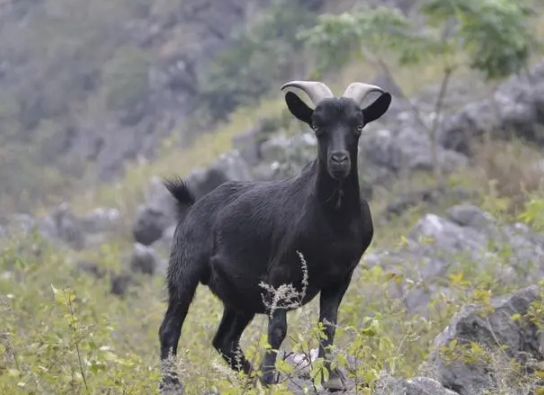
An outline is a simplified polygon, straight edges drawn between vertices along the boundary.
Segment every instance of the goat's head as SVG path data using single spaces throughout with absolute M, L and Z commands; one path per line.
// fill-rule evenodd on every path
M 325 164 L 331 177 L 339 180 L 348 176 L 355 161 L 358 150 L 358 140 L 365 125 L 378 119 L 388 110 L 392 99 L 390 94 L 377 86 L 356 82 L 350 84 L 341 97 L 335 97 L 329 88 L 323 82 L 309 81 L 292 81 L 281 86 L 281 90 L 292 87 L 298 88 L 305 92 L 316 107 L 312 109 L 293 92 L 287 92 L 285 96 L 286 103 L 291 113 L 298 119 L 308 124 L 315 132 L 318 142 L 319 160 Z M 371 92 L 378 92 L 382 94 L 373 103 L 363 108 L 361 103 Z

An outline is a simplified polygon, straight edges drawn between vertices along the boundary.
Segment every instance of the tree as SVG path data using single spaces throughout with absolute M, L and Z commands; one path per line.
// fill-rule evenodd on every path
M 533 14 L 533 0 L 524 0 L 513 2 L 509 0 L 422 0 L 421 12 L 428 23 L 420 29 L 399 10 L 385 7 L 358 6 L 349 12 L 337 15 L 325 14 L 320 17 L 317 26 L 299 32 L 298 38 L 317 52 L 317 70 L 321 73 L 356 59 L 366 60 L 386 74 L 391 81 L 395 80 L 386 59 L 392 56 L 400 66 L 412 67 L 428 61 L 437 62 L 441 65 L 442 77 L 434 108 L 434 117 L 431 126 L 424 122 L 420 112 L 401 91 L 401 97 L 410 103 L 413 113 L 430 136 L 432 161 L 437 183 L 441 181 L 440 167 L 437 152 L 437 133 L 440 127 L 440 119 L 451 76 L 462 64 L 457 55 L 463 52 L 464 65 L 481 73 L 485 81 L 496 81 L 527 69 L 531 55 L 537 47 L 529 19 Z
M 293 67 L 297 52 L 303 49 L 300 41 L 296 40 L 296 35 L 301 27 L 310 26 L 315 22 L 316 14 L 313 10 L 316 6 L 316 0 L 309 2 L 282 0 L 274 0 L 267 9 L 254 20 L 242 29 L 235 33 L 233 45 L 218 55 L 209 67 L 201 76 L 200 87 L 203 104 L 213 121 L 227 118 L 229 114 L 241 105 L 251 105 L 263 97 L 268 91 L 273 82 L 289 74 Z

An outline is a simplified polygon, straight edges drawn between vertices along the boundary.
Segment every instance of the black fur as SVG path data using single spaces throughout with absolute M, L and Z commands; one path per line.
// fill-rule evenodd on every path
M 358 141 L 361 127 L 383 115 L 390 105 L 391 97 L 387 92 L 365 109 L 359 108 L 353 100 L 344 98 L 325 99 L 313 111 L 293 93 L 287 93 L 285 99 L 290 112 L 300 120 L 315 127 L 318 142 L 317 159 L 306 165 L 299 176 L 277 181 L 228 181 L 195 202 L 183 181 L 170 182 L 167 187 L 183 206 L 194 203 L 176 230 L 168 270 L 169 305 L 160 329 L 161 360 L 176 352 L 183 322 L 199 282 L 206 285 L 224 303 L 224 314 L 212 343 L 233 369 L 252 370 L 249 362 L 243 358 L 239 367 L 233 358 L 243 331 L 256 314 L 268 313 L 262 301 L 266 292 L 258 285 L 262 281 L 276 288 L 283 284 L 291 284 L 299 290 L 303 288 L 303 271 L 297 251 L 301 252 L 306 262 L 309 282 L 302 304 L 306 304 L 320 292 L 320 321 L 333 323 L 325 325 L 327 338 L 320 343 L 319 357 L 325 356 L 325 348 L 333 342 L 338 309 L 354 270 L 373 238 L 373 224 L 368 204 L 360 195 L 357 167 Z M 273 349 L 278 350 L 287 332 L 286 308 L 272 312 L 269 322 L 268 340 Z M 267 352 L 261 367 L 264 372 L 263 381 L 266 385 L 274 382 L 275 353 Z M 177 383 L 176 376 L 169 372 L 162 383 Z M 337 377 L 332 371 L 331 378 Z

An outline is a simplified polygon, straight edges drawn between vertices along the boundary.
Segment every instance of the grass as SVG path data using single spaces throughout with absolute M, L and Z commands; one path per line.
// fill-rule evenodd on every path
M 163 277 L 145 278 L 123 300 L 109 293 L 109 278 L 97 279 L 73 270 L 78 260 L 84 257 L 106 268 L 119 272 L 122 253 L 130 242 L 120 235 L 118 239 L 83 255 L 55 250 L 40 240 L 21 241 L 22 251 L 14 247 L 3 252 L 0 258 L 0 313 L 3 325 L 0 329 L 0 393 L 8 395 L 23 394 L 154 394 L 158 379 L 158 329 L 165 310 Z M 442 330 L 459 306 L 478 297 L 477 289 L 503 293 L 525 283 L 513 281 L 507 288 L 497 288 L 493 283 L 493 271 L 479 271 L 477 262 L 465 262 L 463 267 L 471 281 L 466 285 L 451 284 L 452 292 L 448 297 L 437 295 L 430 307 L 432 314 L 426 318 L 408 315 L 402 300 L 392 294 L 392 286 L 398 278 L 378 266 L 371 268 L 362 263 L 341 307 L 337 341 L 338 363 L 347 368 L 345 354 L 358 357 L 366 363 L 351 369 L 358 380 L 374 384 L 382 370 L 401 378 L 419 374 L 418 367 L 427 357 L 432 339 Z M 500 218 L 514 219 L 523 206 L 511 204 L 510 196 L 526 196 L 523 186 L 528 185 L 537 198 L 527 222 L 533 222 L 543 205 L 539 174 L 530 172 L 532 161 L 540 159 L 540 153 L 519 142 L 493 143 L 481 150 L 469 168 L 459 170 L 448 177 L 448 186 L 459 186 L 477 191 L 477 198 L 471 202 L 487 209 Z M 222 311 L 220 302 L 204 287 L 199 287 L 183 329 L 178 370 L 187 386 L 187 394 L 199 394 L 214 388 L 228 394 L 242 393 L 238 377 L 233 377 L 211 345 Z M 145 186 L 149 177 L 158 173 L 170 173 L 175 163 L 183 174 L 192 168 L 191 164 L 215 160 L 210 148 L 218 152 L 230 146 L 230 138 L 241 127 L 248 127 L 252 124 L 251 112 L 239 111 L 219 134 L 203 136 L 186 155 L 167 155 L 170 165 L 161 162 L 149 167 L 135 168 L 128 178 L 126 187 L 119 186 L 117 194 L 105 187 L 100 195 L 91 196 L 79 208 L 93 207 L 99 197 L 102 203 L 118 204 L 127 214 L 140 200 L 130 194 Z M 318 312 L 318 299 L 303 308 L 289 314 L 289 328 L 285 348 L 306 353 L 317 346 L 315 328 Z M 374 241 L 369 252 L 398 245 L 408 230 L 429 207 L 420 205 L 377 227 Z M 426 174 L 417 174 L 409 179 L 400 180 L 371 203 L 374 216 L 378 217 L 392 197 L 417 189 L 433 187 L 433 180 Z M 258 316 L 241 339 L 246 353 L 258 362 L 262 351 L 266 319 Z M 281 110 L 280 102 L 271 101 L 261 104 L 262 114 L 269 115 Z M 459 202 L 451 198 L 438 203 L 432 211 L 441 214 L 449 205 Z M 418 264 L 405 262 L 405 267 L 394 268 L 396 273 Z M 281 386 L 270 393 L 282 395 Z
M 162 277 L 146 278 L 123 299 L 109 294 L 107 279 L 97 279 L 73 270 L 77 258 L 75 254 L 59 252 L 40 240 L 24 240 L 24 250 L 8 249 L 0 257 L 0 307 L 3 323 L 0 333 L 0 393 L 7 395 L 24 394 L 155 394 L 158 375 L 158 343 L 157 332 L 164 310 L 164 290 Z M 465 269 L 470 282 L 448 279 L 452 291 L 448 298 L 437 296 L 430 305 L 431 315 L 426 318 L 408 315 L 402 300 L 392 294 L 392 286 L 399 278 L 377 266 L 370 268 L 361 264 L 341 306 L 337 340 L 338 364 L 347 366 L 344 354 L 357 357 L 366 363 L 355 368 L 353 374 L 359 379 L 373 384 L 382 370 L 397 376 L 408 377 L 418 374 L 418 367 L 427 357 L 432 339 L 443 329 L 451 316 L 461 304 L 478 299 L 481 290 L 490 289 L 499 294 L 511 289 L 495 289 L 492 272 L 479 272 L 477 262 L 465 262 Z M 206 288 L 200 286 L 184 327 L 181 341 L 179 371 L 187 386 L 187 394 L 200 394 L 212 388 L 234 394 L 242 393 L 211 345 L 211 341 L 221 317 L 221 305 Z M 289 314 L 288 338 L 285 343 L 286 349 L 308 352 L 317 345 L 315 331 L 318 301 L 314 301 L 307 306 Z M 243 346 L 249 355 L 261 355 L 266 320 L 258 316 L 243 336 Z M 119 257 L 115 249 L 106 247 L 94 258 L 104 267 L 117 267 Z M 406 226 L 413 224 L 418 217 L 417 212 L 406 212 L 398 221 Z M 386 236 L 382 229 L 377 237 L 393 245 L 401 241 L 395 235 Z M 387 232 L 395 228 L 395 222 L 388 226 Z M 512 288 L 524 284 L 512 281 Z M 272 394 L 280 394 L 281 385 Z

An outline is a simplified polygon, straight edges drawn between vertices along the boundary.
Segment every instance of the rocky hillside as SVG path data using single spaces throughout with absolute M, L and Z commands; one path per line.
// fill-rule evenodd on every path
M 58 203 L 72 195 L 94 188 L 98 183 L 121 179 L 127 168 L 143 163 L 156 162 L 165 145 L 179 149 L 188 145 L 218 122 L 229 118 L 235 108 L 256 104 L 286 78 L 308 78 L 315 65 L 314 53 L 303 46 L 297 34 L 316 23 L 321 13 L 348 11 L 354 4 L 393 5 L 417 21 L 416 4 L 413 0 L 391 1 L 261 0 L 248 3 L 232 0 L 216 4 L 212 1 L 146 0 L 85 1 L 47 0 L 11 0 L 0 3 L 0 89 L 0 133 L 2 169 L 0 175 L 3 187 L 0 197 L 0 211 L 35 211 L 38 206 Z M 395 82 L 386 79 L 380 82 L 395 91 Z M 445 146 L 460 151 L 467 147 L 453 147 L 451 139 Z
M 161 183 L 162 175 L 183 175 L 197 199 L 227 180 L 270 180 L 296 175 L 315 154 L 316 142 L 313 132 L 290 117 L 278 95 L 258 103 L 272 85 L 313 72 L 309 56 L 292 57 L 302 51 L 294 37 L 302 27 L 314 25 L 318 13 L 348 9 L 357 1 L 293 1 L 223 2 L 120 0 L 110 2 L 0 0 L 0 53 L 6 53 L 1 62 L 0 125 L 3 195 L 9 196 L 0 223 L 0 394 L 156 394 L 158 376 L 158 330 L 165 307 L 164 276 L 176 221 L 172 198 Z M 431 132 L 440 84 L 420 86 L 407 102 L 395 88 L 397 82 L 419 84 L 421 74 L 440 76 L 442 69 L 433 64 L 420 65 L 417 75 L 405 67 L 395 68 L 396 83 L 383 74 L 374 81 L 396 93 L 388 115 L 366 128 L 358 147 L 362 193 L 369 199 L 376 228 L 375 240 L 360 264 L 341 307 L 335 358 L 349 385 L 346 394 L 399 395 L 540 395 L 544 366 L 542 283 L 544 256 L 542 179 L 544 114 L 544 63 L 541 57 L 527 71 L 490 85 L 468 72 L 452 79 L 444 101 L 445 115 L 434 137 Z M 222 312 L 221 303 L 200 286 L 181 335 L 178 370 L 188 394 L 249 393 L 246 381 L 227 370 L 210 343 Z M 309 379 L 316 376 L 317 299 L 306 307 L 289 315 L 289 337 L 279 357 L 283 380 L 270 394 L 328 393 Z M 262 352 L 265 317 L 258 317 L 243 336 L 243 348 L 254 359 Z M 361 63 L 356 61 L 328 75 L 336 90 L 355 77 L 362 80 Z M 43 213 L 35 213 L 42 190 L 51 202 Z M 410 15 L 414 1 L 390 1 Z M 160 141 L 172 144 L 167 156 L 160 148 Z M 80 195 L 71 179 L 86 187 Z M 202 138 L 202 129 L 216 132 Z M 167 138 L 174 129 L 177 143 Z M 222 119 L 217 130 L 209 126 Z M 107 181 L 95 189 L 96 180 Z M 351 22 L 347 13 L 340 22 Z
M 247 65 L 250 75 L 257 68 L 272 71 L 246 84 L 248 89 L 228 87 L 229 78 L 236 85 L 241 79 L 235 74 L 258 48 L 247 37 L 267 37 L 269 45 L 287 59 L 295 48 L 291 45 L 294 25 L 301 27 L 312 21 L 324 1 L 304 0 L 292 2 L 260 0 L 248 3 L 241 1 L 116 0 L 112 1 L 15 0 L 0 2 L 0 114 L 1 124 L 0 131 L 2 170 L 0 177 L 3 187 L 0 199 L 25 210 L 43 198 L 50 200 L 69 192 L 76 179 L 83 179 L 87 186 L 98 180 L 108 181 L 121 175 L 125 162 L 154 159 L 162 140 L 175 132 L 175 138 L 185 144 L 211 121 L 224 117 L 235 107 L 262 94 L 271 80 L 293 73 L 290 62 L 271 64 L 272 53 Z M 199 124 L 182 130 L 182 126 L 197 108 Z
M 82 216 L 75 215 L 67 202 L 55 207 L 46 216 L 35 218 L 27 214 L 6 215 L 0 225 L 0 234 L 9 235 L 20 230 L 27 232 L 37 231 L 40 236 L 76 251 L 94 249 L 113 235 L 136 242 L 135 254 L 143 253 L 152 260 L 147 266 L 165 266 L 157 263 L 155 248 L 167 253 L 176 223 L 176 209 L 174 199 L 163 186 L 161 178 L 155 176 L 150 180 L 144 198 L 135 213 L 121 212 L 118 208 L 110 207 L 97 208 Z M 494 138 L 498 140 L 513 137 L 503 133 L 507 130 L 515 130 L 519 137 L 537 146 L 543 146 L 542 133 L 544 122 L 541 112 L 544 105 L 544 61 L 531 69 L 530 77 L 512 77 L 497 89 L 494 100 L 498 103 L 500 118 L 493 118 L 494 109 L 490 108 L 489 99 L 470 103 L 446 117 L 439 135 L 439 155 L 441 167 L 446 174 L 455 174 L 468 168 L 475 163 L 476 148 L 484 130 L 494 130 Z M 227 180 L 269 180 L 293 176 L 299 173 L 304 165 L 314 157 L 316 142 L 312 131 L 284 118 L 264 119 L 258 126 L 233 138 L 234 150 L 220 156 L 211 166 L 194 170 L 185 178 L 194 195 L 199 198 Z M 382 190 L 390 190 L 399 180 L 433 172 L 429 135 L 423 132 L 410 110 L 393 108 L 392 113 L 370 126 L 360 142 L 360 167 L 362 192 L 373 202 L 372 198 Z M 378 221 L 387 221 L 422 203 L 432 206 L 449 199 L 460 201 L 464 199 L 476 199 L 477 189 L 473 186 L 460 186 L 449 190 L 439 186 L 424 188 L 414 188 L 404 193 L 394 195 L 379 212 Z M 522 174 L 529 183 L 541 180 L 542 156 L 524 157 Z M 470 235 L 470 246 L 479 239 Z M 128 214 L 135 215 L 130 220 L 122 219 Z M 467 219 L 462 221 L 477 220 L 467 213 Z M 448 233 L 458 234 L 453 227 Z M 443 227 L 438 221 L 435 226 Z
M 514 123 L 521 137 L 539 146 L 538 130 L 543 127 L 541 116 L 544 63 L 531 68 L 532 84 L 513 76 L 496 91 L 502 117 L 494 118 L 486 113 L 488 99 L 467 105 L 447 117 L 439 137 L 443 170 L 451 177 L 464 175 L 466 183 L 448 187 L 411 188 L 403 193 L 390 195 L 385 206 L 375 203 L 383 188 L 391 191 L 403 178 L 431 172 L 428 135 L 419 131 L 409 110 L 399 108 L 369 131 L 362 140 L 360 154 L 364 193 L 371 198 L 377 230 L 376 246 L 367 253 L 353 280 L 342 314 L 346 327 L 338 360 L 350 388 L 345 394 L 354 394 L 370 384 L 373 395 L 429 395 L 468 395 L 489 393 L 538 395 L 544 358 L 542 340 L 538 330 L 542 307 L 542 290 L 537 280 L 543 277 L 544 236 L 531 225 L 542 223 L 529 205 L 518 219 L 500 217 L 510 209 L 497 199 L 494 207 L 474 182 L 479 179 L 465 170 L 478 158 L 475 148 L 483 127 L 478 121 L 491 118 L 497 141 L 505 137 L 501 132 Z M 97 284 L 108 304 L 145 302 L 140 309 L 149 309 L 149 298 L 156 301 L 164 277 L 175 220 L 173 201 L 158 178 L 152 178 L 144 200 L 127 227 L 122 212 L 114 208 L 97 208 L 82 216 L 75 215 L 66 203 L 56 207 L 43 218 L 20 214 L 7 217 L 2 225 L 4 253 L 1 286 L 7 298 L 20 294 L 15 279 L 23 275 L 26 266 L 18 266 L 16 256 L 30 268 L 42 261 L 45 271 L 60 252 L 65 260 L 60 267 L 73 279 Z M 195 169 L 186 180 L 198 198 L 227 180 L 273 179 L 296 174 L 314 155 L 315 143 L 312 133 L 283 122 L 269 120 L 234 141 L 236 149 L 224 155 L 208 168 Z M 292 367 L 283 373 L 289 393 L 302 394 L 310 387 L 316 350 L 295 347 L 280 356 Z M 187 344 L 207 344 L 216 323 L 217 301 L 202 292 L 193 311 L 210 311 L 205 314 L 194 313 L 187 325 L 195 331 Z M 192 383 L 186 378 L 202 373 L 210 357 L 198 356 L 183 373 L 191 394 L 211 385 Z M 415 206 L 426 210 L 399 234 L 401 243 L 394 243 L 390 235 L 399 218 L 406 220 Z M 152 360 L 159 315 L 147 326 L 154 336 L 141 338 L 139 347 Z M 527 178 L 541 176 L 541 157 L 516 164 Z M 478 207 L 475 202 L 495 208 L 499 217 Z M 293 326 L 312 325 L 298 315 Z M 32 299 L 28 295 L 17 303 L 22 310 Z M 115 244 L 119 249 L 112 260 L 110 250 Z M 211 350 L 190 347 L 193 352 L 206 353 Z M 215 383 L 228 372 L 219 370 Z M 124 323 L 118 330 L 128 339 Z M 50 281 L 62 281 L 57 273 Z M 19 318 L 8 311 L 9 320 Z M 118 310 L 111 310 L 117 320 Z M 200 324 L 207 328 L 199 333 Z M 146 298 L 141 292 L 152 292 Z M 122 240 L 117 246 L 112 240 Z

